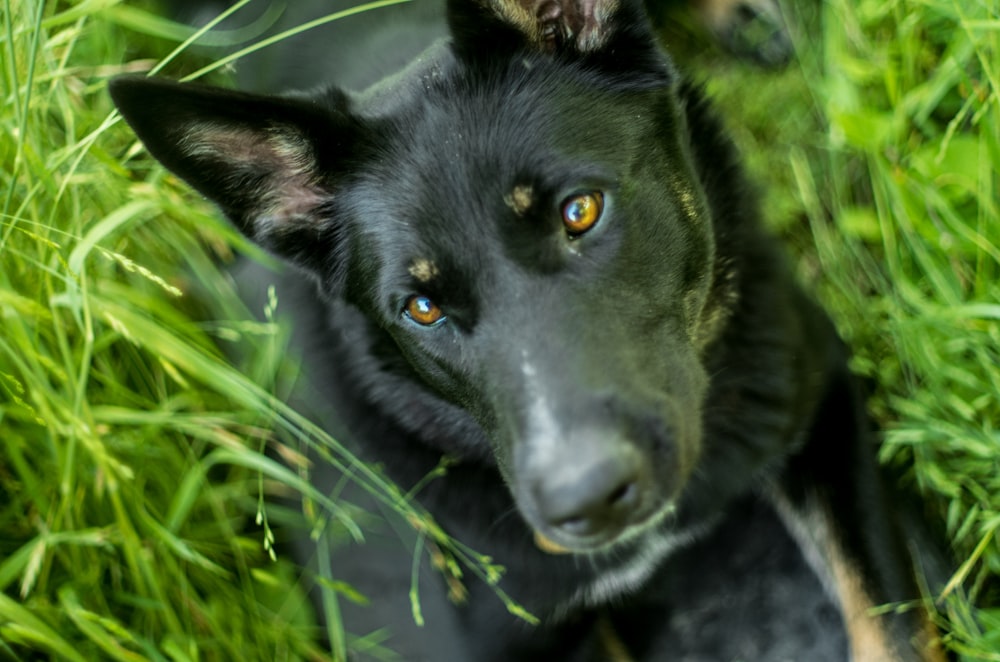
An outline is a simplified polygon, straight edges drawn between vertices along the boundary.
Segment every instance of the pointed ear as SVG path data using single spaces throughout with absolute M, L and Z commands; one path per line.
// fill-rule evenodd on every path
M 110 91 L 116 106 L 153 156 L 218 206 L 246 236 L 277 254 L 318 272 L 330 257 L 335 231 L 331 211 L 338 165 L 348 160 L 357 140 L 358 130 L 334 100 L 328 105 L 304 100 L 260 96 L 209 87 L 127 76 L 111 81 Z
M 448 0 L 449 22 L 456 51 L 460 57 L 470 60 L 489 58 L 519 50 L 558 54 L 584 59 L 620 71 L 671 78 L 672 68 L 667 57 L 658 46 L 652 27 L 641 0 Z

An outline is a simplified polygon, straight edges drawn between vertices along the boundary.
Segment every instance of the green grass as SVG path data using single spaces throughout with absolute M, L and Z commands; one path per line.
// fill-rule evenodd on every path
M 234 250 L 252 250 L 186 188 L 148 159 L 113 113 L 104 86 L 111 75 L 165 64 L 164 73 L 178 78 L 207 63 L 166 56 L 191 33 L 115 0 L 48 3 L 0 0 L 0 635 L 0 659 L 33 659 L 36 652 L 71 660 L 334 659 L 350 648 L 371 644 L 330 625 L 331 651 L 315 647 L 316 625 L 299 592 L 287 590 L 301 571 L 267 548 L 272 527 L 328 528 L 334 541 L 364 535 L 354 507 L 310 490 L 299 453 L 309 446 L 341 465 L 352 461 L 338 445 L 280 402 L 296 375 L 281 326 L 240 304 L 223 267 Z M 939 605 L 947 644 L 967 659 L 1000 660 L 1000 610 L 996 606 L 1000 556 L 1000 190 L 1000 8 L 996 0 L 909 0 L 892 2 L 829 0 L 816 15 L 799 11 L 798 61 L 783 74 L 761 73 L 715 55 L 699 55 L 692 64 L 707 81 L 765 193 L 768 216 L 797 254 L 802 278 L 818 292 L 855 350 L 855 368 L 878 381 L 873 407 L 885 427 L 883 460 L 913 466 L 910 474 L 952 540 L 960 566 Z M 390 505 L 407 511 L 425 534 L 478 576 L 494 573 L 370 470 L 357 469 L 358 481 Z M 310 497 L 306 514 L 260 502 L 298 492 Z M 335 615 L 342 592 L 326 590 L 328 613 Z M 288 465 L 260 453 L 265 446 L 280 453 Z M 316 580 L 339 586 L 329 574 Z
M 828 24 L 844 27 L 826 32 L 825 81 L 815 89 L 828 123 L 824 158 L 812 166 L 801 153 L 792 155 L 797 184 L 815 237 L 823 293 L 857 354 L 854 368 L 875 378 L 882 388 L 876 406 L 886 428 L 883 460 L 913 462 L 916 485 L 936 502 L 960 558 L 967 560 L 953 579 L 943 604 L 952 648 L 973 658 L 1000 659 L 1000 610 L 996 610 L 996 577 L 1000 567 L 1000 344 L 1000 6 L 997 2 L 887 3 L 861 2 L 855 7 L 839 0 L 828 5 Z M 975 617 L 966 600 L 988 607 Z
M 31 649 L 67 659 L 251 659 L 313 654 L 308 619 L 298 596 L 283 590 L 297 572 L 287 561 L 270 562 L 261 533 L 245 525 L 254 519 L 261 475 L 290 483 L 287 470 L 255 452 L 282 422 L 267 393 L 229 365 L 217 348 L 217 338 L 245 338 L 262 348 L 254 363 L 243 367 L 265 384 L 279 384 L 283 337 L 276 325 L 248 322 L 214 257 L 233 242 L 232 234 L 159 170 L 140 180 L 122 163 L 134 140 L 113 118 L 105 89 L 106 77 L 122 70 L 126 36 L 116 25 L 114 4 L 7 3 L 3 6 L 2 200 L 0 294 L 0 427 L 3 441 L 0 456 L 0 655 L 26 660 Z M 216 293 L 227 320 L 208 327 L 187 312 L 186 278 L 196 278 Z
M 768 187 L 763 198 L 770 222 L 788 239 L 799 260 L 800 276 L 817 292 L 854 350 L 854 370 L 873 379 L 878 388 L 871 404 L 883 427 L 882 461 L 909 467 L 912 487 L 927 497 L 930 518 L 943 524 L 960 565 L 937 603 L 947 646 L 969 659 L 1000 660 L 1000 616 L 997 577 L 1000 572 L 1000 246 L 1000 3 L 959 0 L 828 0 L 820 8 L 799 3 L 790 8 L 797 31 L 797 62 L 782 74 L 761 73 L 701 54 L 691 63 L 720 104 L 757 181 Z
M 281 402 L 295 376 L 295 362 L 286 359 L 286 333 L 273 319 L 282 302 L 273 300 L 265 311 L 245 311 L 224 268 L 234 249 L 255 252 L 193 194 L 143 155 L 130 131 L 114 116 L 105 85 L 113 74 L 151 69 L 155 61 L 134 59 L 137 54 L 164 52 L 163 36 L 185 39 L 188 34 L 134 7 L 112 2 L 47 3 L 3 1 L 0 46 L 3 104 L 0 113 L 0 321 L 0 658 L 35 659 L 32 650 L 71 660 L 340 659 L 350 648 L 375 645 L 340 631 L 336 601 L 347 591 L 330 574 L 312 579 L 324 584 L 331 651 L 317 649 L 315 621 L 294 581 L 301 572 L 271 549 L 273 524 L 330 534 L 324 545 L 364 535 L 353 507 L 310 488 L 302 451 L 309 447 L 326 462 L 353 467 L 354 481 L 405 516 L 448 557 L 477 576 L 493 579 L 497 570 L 472 551 L 452 543 L 431 519 L 372 469 L 358 464 L 334 441 Z M 305 514 L 262 503 L 298 493 L 308 498 Z M 285 463 L 262 453 L 269 446 Z

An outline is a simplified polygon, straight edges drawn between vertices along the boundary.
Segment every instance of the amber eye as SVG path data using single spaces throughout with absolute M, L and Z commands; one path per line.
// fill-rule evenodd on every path
M 416 323 L 423 326 L 435 326 L 443 322 L 446 318 L 440 307 L 433 302 L 430 298 L 420 295 L 409 297 L 404 310 L 404 315 L 411 320 Z
M 562 204 L 562 219 L 567 232 L 572 236 L 579 235 L 591 229 L 601 217 L 604 202 L 603 195 L 598 192 L 591 192 L 572 195 Z

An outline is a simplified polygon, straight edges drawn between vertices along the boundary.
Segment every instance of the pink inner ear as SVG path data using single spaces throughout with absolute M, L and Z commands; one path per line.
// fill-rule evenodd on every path
M 556 50 L 560 44 L 569 45 L 581 52 L 595 51 L 603 45 L 610 27 L 610 19 L 618 5 L 618 0 L 486 0 L 496 14 L 519 30 L 533 43 L 548 51 Z
M 317 210 L 329 196 L 324 194 L 319 188 L 311 185 L 305 186 L 290 181 L 284 183 L 277 189 L 278 193 L 263 210 L 262 217 L 279 226 L 274 229 L 293 225 L 318 224 L 322 218 L 316 214 Z
M 244 184 L 252 174 L 256 180 L 263 174 L 262 181 L 252 190 L 231 191 L 236 195 L 243 196 L 256 210 L 257 223 L 272 225 L 271 230 L 279 230 L 291 223 L 299 224 L 315 222 L 312 212 L 328 197 L 318 183 L 316 162 L 310 143 L 297 131 L 289 127 L 259 130 L 210 124 L 199 124 L 190 128 L 182 140 L 182 147 L 187 156 L 199 160 L 207 160 L 224 173 L 234 189 Z
M 488 6 L 495 14 L 521 32 L 529 41 L 545 51 L 553 51 L 561 47 L 568 46 L 582 53 L 594 51 L 603 46 L 611 27 L 611 18 L 618 6 L 618 0 L 478 0 L 482 4 Z
M 575 13 L 572 17 L 572 21 L 575 26 L 576 46 L 582 52 L 592 51 L 602 46 L 609 30 L 609 24 L 611 16 L 617 7 L 618 0 L 565 0 L 564 4 L 575 9 Z

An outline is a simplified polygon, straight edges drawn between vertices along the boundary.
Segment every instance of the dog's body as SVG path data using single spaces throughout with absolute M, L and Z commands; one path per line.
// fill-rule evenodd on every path
M 507 614 L 488 588 L 471 582 L 468 604 L 442 616 L 420 654 L 420 633 L 400 642 L 409 659 L 506 660 L 842 659 L 848 647 L 855 660 L 938 660 L 920 611 L 873 617 L 873 606 L 918 598 L 912 566 L 879 474 L 861 396 L 846 367 L 846 353 L 826 316 L 798 290 L 775 242 L 762 232 L 732 149 L 696 90 L 681 82 L 653 37 L 640 2 L 629 0 L 455 0 L 449 4 L 447 37 L 416 58 L 405 70 L 356 95 L 335 87 L 279 98 L 128 78 L 113 85 L 116 103 L 155 156 L 219 205 L 244 233 L 300 268 L 285 277 L 281 301 L 293 305 L 318 404 L 332 429 L 379 462 L 405 489 L 421 481 L 446 452 L 457 462 L 419 491 L 419 499 L 452 534 L 507 568 L 501 587 L 543 621 L 532 628 Z M 773 589 L 749 578 L 751 567 L 775 583 Z M 334 73 L 347 62 L 323 62 Z

